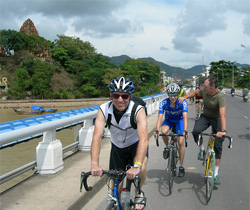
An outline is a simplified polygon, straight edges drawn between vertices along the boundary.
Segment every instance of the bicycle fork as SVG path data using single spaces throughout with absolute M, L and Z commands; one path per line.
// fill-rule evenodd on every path
M 209 148 L 208 155 L 208 156 L 206 160 L 206 163 L 210 163 L 208 164 L 206 164 L 206 170 L 207 174 L 206 172 L 206 177 L 211 178 L 213 177 L 213 166 L 211 164 L 212 164 L 211 160 L 213 156 L 213 153 L 215 153 L 214 150 L 210 149 Z
M 118 209 L 119 209 L 119 208 L 121 205 L 118 198 L 119 196 L 118 187 L 120 182 L 118 182 L 120 181 L 115 179 L 113 185 L 112 195 L 113 194 L 112 196 L 111 193 L 108 193 L 109 198 L 106 200 L 110 200 L 111 202 L 111 200 L 115 201 L 115 208 Z

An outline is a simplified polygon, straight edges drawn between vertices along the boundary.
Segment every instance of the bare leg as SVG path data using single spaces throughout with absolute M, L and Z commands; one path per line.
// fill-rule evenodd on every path
M 141 179 L 140 184 L 141 189 L 146 179 L 146 168 L 147 162 L 148 160 L 146 156 L 143 162 L 142 168 L 139 174 L 139 175 Z M 135 207 L 137 209 L 141 209 L 145 206 L 144 205 L 136 204 Z M 139 194 L 141 195 L 136 195 L 136 197 L 143 197 L 143 193 Z
M 183 165 L 185 150 L 184 141 L 184 137 L 178 137 L 178 140 L 179 152 L 180 161 L 180 165 Z
M 215 166 L 219 166 L 220 164 L 220 159 L 215 159 Z
M 163 125 L 161 129 L 161 131 L 163 134 L 167 134 L 169 130 L 169 127 L 167 125 Z M 162 138 L 166 146 L 168 146 L 168 138 L 169 140 L 168 136 L 162 136 Z

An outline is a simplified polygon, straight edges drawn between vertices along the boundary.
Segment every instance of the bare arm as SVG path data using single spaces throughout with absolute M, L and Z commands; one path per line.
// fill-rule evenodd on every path
M 188 112 L 183 112 L 183 116 L 184 126 L 184 130 L 186 130 L 187 132 L 188 128 Z
M 178 98 L 180 103 L 182 103 L 184 99 L 185 100 L 189 98 L 192 98 L 199 94 L 199 90 L 195 90 L 197 91 L 193 91 L 182 97 L 180 97 Z
M 162 125 L 163 114 L 158 114 L 158 117 L 156 125 L 156 130 L 160 131 L 158 130 L 160 130 L 161 123 Z
M 185 130 L 183 134 L 184 135 L 185 135 L 185 131 L 189 130 L 188 129 L 188 112 L 183 112 L 183 116 L 184 126 L 184 130 Z M 187 134 L 187 139 L 189 136 L 189 134 Z
M 147 121 L 145 111 L 142 109 L 140 109 L 137 114 L 136 117 L 137 127 L 137 131 L 139 139 L 138 148 L 137 146 L 137 151 L 136 155 L 134 159 L 134 163 L 137 162 L 141 163 L 143 168 L 144 167 L 146 166 L 144 165 L 147 161 L 145 159 L 146 154 L 148 145 L 148 138 Z M 139 168 L 132 168 L 127 171 L 127 178 L 132 179 L 134 179 L 135 175 L 139 173 L 142 170 Z
M 163 117 L 165 115 L 161 114 L 158 114 L 158 117 L 156 125 L 156 131 L 154 133 L 154 137 L 157 138 L 159 137 L 159 131 L 161 126 Z M 158 133 L 156 132 L 157 130 L 158 132 Z
M 104 129 L 105 121 L 105 119 L 101 110 L 99 109 L 97 113 L 97 116 L 95 122 L 95 127 L 92 141 L 91 146 L 91 174 L 97 176 L 101 176 L 102 174 L 102 170 L 99 165 L 99 158 L 101 143 L 101 141 Z
M 136 118 L 137 124 L 137 131 L 139 139 L 139 145 L 138 143 L 137 153 L 134 161 L 137 162 L 143 163 L 143 161 L 145 157 L 147 151 L 148 143 L 148 138 L 147 121 L 145 111 L 142 109 L 140 109 L 137 114 Z
M 227 108 L 223 107 L 219 109 L 221 122 L 221 128 L 222 130 L 226 130 L 226 109 Z M 217 132 L 216 136 L 220 138 L 224 135 L 226 135 L 226 132 L 219 132 L 221 131 Z

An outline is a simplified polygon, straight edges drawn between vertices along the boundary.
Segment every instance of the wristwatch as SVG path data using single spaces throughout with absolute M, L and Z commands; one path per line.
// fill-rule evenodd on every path
M 222 129 L 221 132 L 223 132 L 227 133 L 228 132 L 224 129 Z
M 137 163 L 135 163 L 134 166 L 134 168 L 140 168 L 141 170 L 141 165 L 140 165 Z

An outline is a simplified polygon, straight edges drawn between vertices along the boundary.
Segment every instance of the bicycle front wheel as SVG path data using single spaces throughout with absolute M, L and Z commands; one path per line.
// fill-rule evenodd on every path
M 173 182 L 174 175 L 173 172 L 174 174 L 173 169 L 173 151 L 172 148 L 169 152 L 168 166 L 167 171 L 168 178 L 169 190 L 169 194 L 173 193 L 172 192 Z
M 210 201 L 212 194 L 212 193 L 214 186 L 214 181 L 215 165 L 215 152 L 213 151 L 211 152 L 209 152 L 207 157 L 206 164 L 205 178 L 206 188 L 206 202 L 208 203 Z
M 116 210 L 117 209 L 116 206 L 116 201 L 112 200 L 110 200 L 106 208 L 106 210 Z

